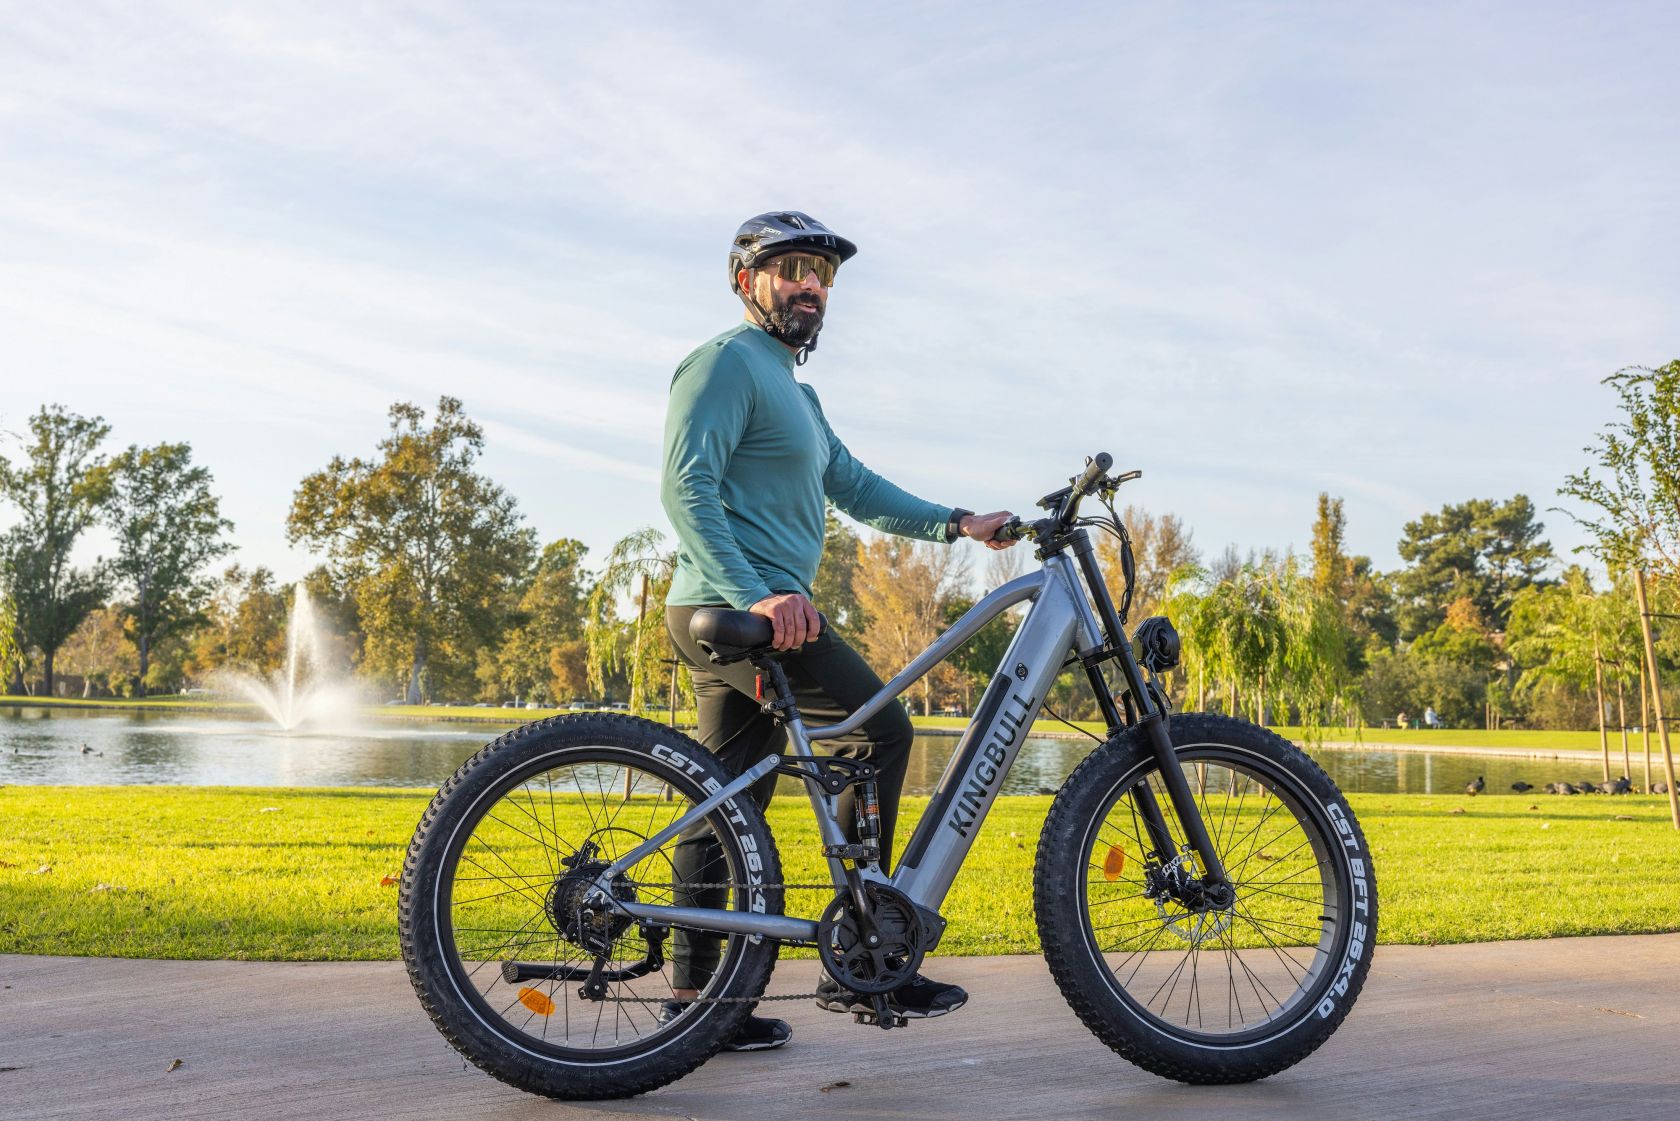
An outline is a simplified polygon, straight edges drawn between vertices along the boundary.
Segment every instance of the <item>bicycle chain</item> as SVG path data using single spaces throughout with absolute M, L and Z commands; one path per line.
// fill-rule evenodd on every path
M 747 888 L 794 890 L 835 890 L 835 885 L 830 882 L 819 883 L 765 884 L 748 884 L 728 882 L 707 883 L 684 882 L 681 886 L 683 890 L 701 890 Z M 622 881 L 626 886 L 673 889 L 674 884 L 643 881 Z

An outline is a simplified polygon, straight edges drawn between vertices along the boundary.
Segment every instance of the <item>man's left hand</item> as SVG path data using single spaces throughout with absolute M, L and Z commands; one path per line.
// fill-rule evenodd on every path
M 1015 515 L 1008 511 L 998 511 L 993 513 L 964 515 L 959 525 L 959 531 L 961 535 L 984 543 L 988 549 L 1001 550 L 1018 543 L 1014 540 L 997 541 L 992 539 L 999 529 Z

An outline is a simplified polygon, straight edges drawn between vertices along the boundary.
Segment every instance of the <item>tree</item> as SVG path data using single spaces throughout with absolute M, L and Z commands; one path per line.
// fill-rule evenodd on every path
M 1502 675 L 1501 652 L 1493 640 L 1486 620 L 1472 599 L 1463 596 L 1448 606 L 1441 626 L 1416 638 L 1407 652 L 1415 668 L 1416 691 L 1412 703 L 1432 706 L 1447 724 L 1458 727 L 1482 725 L 1492 690 Z
M 64 673 L 84 678 L 83 697 L 92 697 L 99 691 L 112 694 L 129 692 L 139 675 L 136 650 L 125 629 L 125 619 L 119 609 L 99 608 L 90 613 L 59 649 L 59 666 Z
M 1347 604 L 1352 576 L 1351 563 L 1344 550 L 1345 518 L 1341 497 L 1332 498 L 1327 492 L 1320 492 L 1317 502 L 1317 512 L 1312 531 L 1312 578 L 1315 594 L 1337 604 Z
M 1172 610 L 1183 640 L 1183 670 L 1190 681 L 1222 683 L 1228 692 L 1230 713 L 1238 714 L 1243 696 L 1250 698 L 1256 723 L 1265 721 L 1268 705 L 1298 713 L 1302 723 L 1316 730 L 1347 697 L 1345 634 L 1336 606 L 1314 594 L 1311 581 L 1301 574 L 1293 558 L 1267 557 L 1242 564 L 1233 576 L 1211 583 L 1199 573 L 1188 573 L 1177 583 Z
M 830 505 L 825 514 L 825 535 L 823 551 L 813 583 L 813 603 L 837 627 L 860 630 L 864 624 L 855 589 L 855 581 L 859 560 L 860 539 L 857 533 L 841 520 Z
M 224 571 L 210 595 L 205 612 L 208 622 L 194 634 L 191 658 L 186 668 L 190 676 L 201 676 L 225 667 L 261 676 L 281 666 L 286 654 L 286 625 L 290 607 L 287 590 L 276 585 L 272 572 L 262 565 L 248 570 L 235 563 Z
M 555 688 L 569 683 L 571 674 L 565 671 L 568 653 L 575 658 L 574 648 L 583 637 L 588 585 L 582 563 L 588 548 L 579 541 L 564 537 L 545 546 L 501 643 L 490 659 L 490 673 L 480 675 L 494 695 L 481 694 L 481 699 L 492 700 L 508 695 L 560 701 L 577 693 Z M 559 653 L 561 669 L 556 669 L 555 658 Z
M 879 673 L 896 672 L 934 641 L 943 628 L 950 599 L 961 585 L 964 572 L 963 557 L 950 546 L 889 535 L 871 535 L 862 545 L 855 585 L 859 604 L 868 622 L 860 637 L 870 660 Z M 924 716 L 931 713 L 935 683 L 955 684 L 957 670 L 946 663 L 919 682 Z
M 1503 631 L 1512 600 L 1525 587 L 1538 582 L 1555 559 L 1549 543 L 1541 538 L 1544 526 L 1535 520 L 1534 506 L 1526 496 L 1519 494 L 1501 504 L 1481 498 L 1443 507 L 1441 511 L 1406 524 L 1398 550 L 1407 567 L 1396 575 L 1395 583 L 1401 639 L 1411 639 L 1444 623 L 1446 606 L 1461 598 L 1469 598 L 1494 631 Z
M 128 596 L 122 607 L 137 649 L 138 695 L 145 697 L 153 647 L 160 641 L 199 622 L 213 583 L 200 575 L 205 566 L 233 549 L 223 536 L 234 524 L 220 515 L 219 501 L 211 490 L 211 474 L 205 467 L 192 465 L 189 445 L 164 443 L 150 448 L 131 446 L 108 465 L 110 488 L 104 515 L 117 540 L 117 553 L 110 570 Z
M 1131 539 L 1135 566 L 1134 587 L 1128 618 L 1132 624 L 1164 610 L 1175 574 L 1199 563 L 1199 554 L 1193 543 L 1192 535 L 1179 517 L 1171 513 L 1155 516 L 1138 506 L 1126 506 L 1120 515 Z M 1124 580 L 1119 541 L 1109 534 L 1095 532 L 1098 559 L 1111 595 L 1117 607 L 1123 600 Z
M 1376 570 L 1370 558 L 1365 556 L 1354 556 L 1349 561 L 1344 617 L 1348 630 L 1348 665 L 1351 672 L 1359 675 L 1379 652 L 1392 649 L 1398 639 L 1398 625 L 1394 617 L 1394 598 L 1390 578 Z
M 1625 419 L 1601 431 L 1596 443 L 1583 449 L 1596 457 L 1599 474 L 1591 467 L 1569 476 L 1559 492 L 1597 508 L 1596 516 L 1575 519 L 1593 533 L 1597 543 L 1588 548 L 1609 567 L 1654 565 L 1661 575 L 1680 576 L 1680 363 L 1679 359 L 1657 369 L 1630 367 L 1603 380 L 1617 391 Z
M 12 599 L 0 590 L 0 676 L 9 677 L 15 671 L 20 671 L 23 661 L 22 653 L 19 649 L 16 640 L 16 614 Z
M 13 629 L 17 646 L 38 648 L 42 652 L 45 692 L 53 692 L 55 653 L 107 593 L 104 564 L 81 570 L 70 565 L 72 549 L 84 531 L 94 523 L 109 491 L 109 477 L 98 449 L 110 430 L 101 418 L 85 418 L 55 405 L 44 407 L 28 421 L 32 441 L 25 445 L 23 461 L 16 464 L 0 456 L 0 494 L 19 510 L 19 521 L 0 537 L 0 561 L 16 615 Z
M 458 399 L 442 396 L 430 427 L 424 410 L 407 402 L 390 407 L 390 430 L 374 460 L 334 458 L 325 469 L 303 479 L 287 521 L 288 539 L 325 553 L 333 584 L 354 600 L 363 635 L 362 664 L 378 674 L 405 680 L 408 699 L 414 704 L 436 696 L 438 683 L 458 688 L 470 681 L 478 649 L 494 639 L 507 607 L 509 592 L 529 570 L 535 550 L 534 532 L 522 525 L 515 500 L 473 468 L 484 446 L 482 428 L 466 416 Z
M 664 665 L 675 658 L 665 628 L 664 607 L 676 566 L 676 553 L 665 550 L 663 535 L 650 527 L 631 533 L 614 544 L 588 598 L 585 611 L 589 686 L 603 695 L 613 674 L 624 673 L 632 711 L 638 712 L 657 694 L 659 685 L 673 677 L 683 698 L 691 695 L 688 674 L 663 674 Z M 626 623 L 620 609 L 627 606 L 631 617 Z

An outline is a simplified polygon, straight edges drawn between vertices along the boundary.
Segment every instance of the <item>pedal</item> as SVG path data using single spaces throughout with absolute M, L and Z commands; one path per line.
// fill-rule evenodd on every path
M 871 1008 L 859 1008 L 853 1011 L 854 1022 L 865 1025 L 874 1025 L 886 1030 L 896 1027 L 908 1026 L 907 1018 L 891 1011 L 887 1004 L 885 995 L 878 995 L 873 998 Z

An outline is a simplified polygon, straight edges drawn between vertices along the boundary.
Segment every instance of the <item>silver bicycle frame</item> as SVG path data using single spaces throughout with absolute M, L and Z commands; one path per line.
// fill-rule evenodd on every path
M 1057 553 L 1045 559 L 1041 570 L 1015 579 L 985 596 L 860 708 L 841 723 L 807 729 L 797 715 L 786 723 L 793 758 L 816 759 L 811 743 L 851 734 L 1004 611 L 1025 601 L 1029 607 L 890 879 L 867 867 L 862 875 L 889 883 L 922 908 L 937 913 L 1018 754 L 1039 707 L 1070 653 L 1086 656 L 1103 647 L 1102 632 L 1072 560 Z M 817 922 L 750 911 L 668 906 L 619 901 L 608 888 L 613 879 L 721 806 L 734 813 L 732 801 L 777 767 L 780 758 L 768 756 L 599 873 L 597 899 L 640 921 L 809 942 L 817 940 Z M 836 846 L 846 841 L 834 799 L 813 780 L 806 781 L 823 844 Z M 843 860 L 829 857 L 830 873 L 838 889 L 845 882 Z

